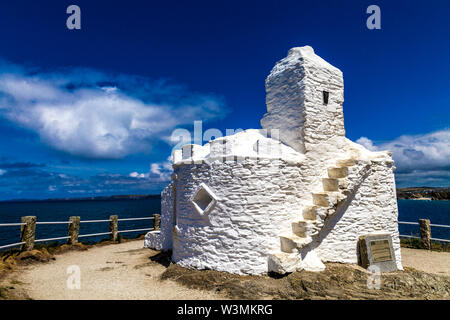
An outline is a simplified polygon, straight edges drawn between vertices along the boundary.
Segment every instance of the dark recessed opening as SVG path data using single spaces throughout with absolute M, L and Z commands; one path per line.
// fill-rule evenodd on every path
M 326 105 L 328 104 L 329 94 L 329 92 L 325 91 L 323 91 L 323 104 Z
M 202 211 L 204 211 L 209 205 L 213 200 L 212 198 L 205 189 L 200 189 L 196 195 L 195 196 L 193 200 Z

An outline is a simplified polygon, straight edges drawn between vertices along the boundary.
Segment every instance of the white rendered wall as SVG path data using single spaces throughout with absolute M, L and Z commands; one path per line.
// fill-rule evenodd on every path
M 324 226 L 320 235 L 320 243 L 315 244 L 319 246 L 314 249 L 323 262 L 358 263 L 358 240 L 360 236 L 368 234 L 381 233 L 389 233 L 392 237 L 397 267 L 402 270 L 399 234 L 398 229 L 398 213 L 395 184 L 392 163 L 384 161 L 372 161 L 372 166 L 369 174 L 358 188 L 348 207 L 341 208 Z
M 212 161 L 208 164 L 205 160 L 197 160 L 197 164 L 189 163 L 179 163 L 175 165 L 177 198 L 176 210 L 177 214 L 173 248 L 173 261 L 183 266 L 202 269 L 206 268 L 241 274 L 259 274 L 267 272 L 267 257 L 271 251 L 279 249 L 280 243 L 279 235 L 290 231 L 292 221 L 300 219 L 303 207 L 311 204 L 312 193 L 320 191 L 322 179 L 327 173 L 327 168 L 335 164 L 337 159 L 356 159 L 371 160 L 373 164 L 363 181 L 350 198 L 349 204 L 339 208 L 338 212 L 326 223 L 317 241 L 301 251 L 302 255 L 313 249 L 323 261 L 356 263 L 358 258 L 357 244 L 359 235 L 378 232 L 392 234 L 398 266 L 401 270 L 400 250 L 397 225 L 397 207 L 391 156 L 385 152 L 372 152 L 344 138 L 335 137 L 306 153 L 306 157 L 296 162 L 277 159 L 249 159 L 242 161 Z M 201 216 L 191 204 L 190 199 L 201 183 L 205 183 L 219 199 L 216 205 L 207 215 Z M 166 195 L 163 199 L 163 216 L 174 211 L 170 206 L 172 199 Z M 226 139 L 240 141 L 234 135 Z M 349 179 L 356 181 L 356 177 L 349 176 Z M 247 143 L 254 144 L 248 138 Z M 170 221 L 163 217 L 162 221 Z
M 302 165 L 288 164 L 284 161 L 263 159 L 259 160 L 245 160 L 242 164 L 234 161 L 223 162 L 215 161 L 210 167 L 207 163 L 178 166 L 175 171 L 178 177 L 177 186 L 177 217 L 173 248 L 173 261 L 183 266 L 202 269 L 207 268 L 241 274 L 259 274 L 268 272 L 267 259 L 270 250 L 278 249 L 280 245 L 279 234 L 290 230 L 292 220 L 299 217 L 303 203 L 301 196 L 308 191 L 300 173 Z M 206 183 L 220 200 L 207 216 L 202 216 L 195 210 L 189 200 L 200 183 Z
M 174 184 L 170 183 L 161 193 L 161 203 L 160 226 L 160 230 L 154 230 L 147 233 L 145 237 L 144 243 L 144 247 L 151 249 L 167 251 L 172 249 L 172 232 L 174 225 Z
M 174 189 L 173 183 L 170 183 L 163 191 L 161 194 L 161 222 L 160 220 L 161 240 L 162 250 L 168 250 L 172 249 L 172 232 L 174 225 L 174 201 L 173 197 Z
M 178 176 L 177 217 L 177 224 L 173 250 L 173 261 L 186 267 L 203 269 L 207 268 L 241 274 L 259 274 L 267 272 L 267 258 L 269 253 L 280 246 L 279 235 L 290 231 L 292 220 L 297 220 L 301 215 L 302 208 L 310 201 L 309 177 L 303 174 L 309 168 L 303 165 L 293 166 L 284 164 L 280 167 L 277 161 L 261 160 L 238 163 L 231 161 L 223 163 L 217 162 L 210 167 L 206 163 L 180 166 L 176 171 Z M 381 162 L 373 165 L 373 171 L 364 180 L 347 207 L 335 214 L 325 225 L 320 234 L 320 242 L 312 245 L 309 249 L 314 249 L 322 261 L 350 263 L 357 263 L 358 257 L 357 243 L 360 235 L 372 233 L 388 233 L 392 235 L 398 268 L 402 270 L 397 224 L 397 207 L 392 166 Z M 217 205 L 207 216 L 201 216 L 195 211 L 189 200 L 197 186 L 202 182 L 208 185 L 219 198 Z
M 338 207 L 337 213 L 327 220 L 319 236 L 319 244 L 317 240 L 306 249 L 314 249 L 323 262 L 358 263 L 358 236 L 374 233 L 388 233 L 392 236 L 396 259 L 397 267 L 402 270 L 398 224 L 398 214 L 395 183 L 393 162 L 391 154 L 387 151 L 377 152 L 372 152 L 357 144 L 343 137 L 337 136 L 318 144 L 309 146 L 304 163 L 306 170 L 302 173 L 309 178 L 309 187 L 311 192 L 322 191 L 322 178 L 327 176 L 327 168 L 334 165 L 338 159 L 350 159 L 370 161 L 372 163 L 369 172 L 360 185 L 356 186 L 355 193 L 350 195 L 347 204 Z M 349 181 L 355 181 L 359 178 L 354 175 L 348 175 Z M 361 164 L 351 170 L 357 172 L 362 169 Z

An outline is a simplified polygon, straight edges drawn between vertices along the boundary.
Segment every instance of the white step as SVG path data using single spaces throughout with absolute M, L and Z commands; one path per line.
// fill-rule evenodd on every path
M 303 220 L 298 220 L 300 221 L 295 221 L 291 223 L 292 227 L 292 232 L 296 235 L 300 237 L 306 237 L 307 231 L 308 231 L 308 227 L 307 222 Z
M 317 216 L 317 211 L 316 213 L 317 206 L 313 206 L 315 205 L 311 206 L 308 206 L 304 208 L 302 212 L 303 218 L 303 219 L 308 220 L 315 220 Z
M 324 191 L 341 191 L 341 192 L 346 190 L 348 186 L 348 182 L 346 178 L 323 178 L 322 181 Z
M 325 192 L 313 193 L 313 203 L 318 206 L 325 207 L 332 207 L 336 205 L 341 199 L 343 196 L 340 192 L 336 192 L 326 191 Z
M 297 270 L 301 261 L 300 255 L 296 252 L 294 253 L 276 252 L 274 253 L 270 253 L 268 257 L 268 272 L 274 272 L 280 274 L 284 274 L 293 272 Z
M 307 206 L 302 212 L 304 221 L 305 220 L 315 220 L 318 222 L 324 220 L 328 214 L 329 209 L 328 208 L 315 205 L 310 205 L 312 206 Z
M 340 178 L 345 178 L 348 174 L 348 167 L 344 166 L 342 167 L 331 167 L 327 169 L 329 178 L 335 179 Z
M 314 220 L 299 220 L 297 221 L 292 222 L 292 230 L 294 234 L 300 237 L 305 237 L 316 230 L 316 221 Z
M 324 178 L 322 179 L 323 187 L 324 191 L 338 191 L 339 189 L 339 179 L 328 178 Z
M 281 251 L 287 253 L 292 253 L 294 249 L 298 249 L 298 250 L 302 248 L 311 242 L 311 238 L 300 237 L 293 234 L 289 234 L 285 235 L 281 235 L 280 238 Z

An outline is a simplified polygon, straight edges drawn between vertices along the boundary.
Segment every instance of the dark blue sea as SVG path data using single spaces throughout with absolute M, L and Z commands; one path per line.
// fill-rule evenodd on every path
M 36 216 L 38 221 L 46 222 L 51 221 L 68 221 L 70 216 L 80 216 L 81 220 L 105 220 L 109 219 L 110 215 L 118 215 L 119 219 L 124 218 L 150 217 L 156 213 L 160 213 L 160 198 L 149 198 L 151 199 L 125 200 L 61 201 L 39 202 L 18 202 L 0 203 L 0 223 L 19 223 L 22 216 Z M 67 236 L 68 225 L 36 225 L 36 239 L 45 239 L 57 237 Z M 0 227 L 0 246 L 19 242 L 20 238 L 20 226 L 14 226 L 10 227 Z M 84 223 L 80 224 L 80 235 L 85 234 L 109 232 L 109 222 L 104 223 Z M 149 228 L 153 228 L 153 220 L 139 220 L 137 221 L 119 221 L 119 230 L 125 230 Z M 83 242 L 95 242 L 103 239 L 107 239 L 109 235 L 103 236 L 80 238 L 79 240 Z M 121 233 L 126 237 L 133 237 L 146 232 L 134 233 Z
M 0 223 L 19 223 L 22 216 L 30 215 L 37 216 L 37 221 L 68 221 L 69 216 L 80 216 L 82 220 L 97 220 L 109 219 L 109 215 L 117 215 L 122 218 L 148 217 L 160 212 L 160 198 L 132 200 L 106 200 L 84 201 L 38 202 L 28 202 L 0 203 Z M 441 224 L 450 225 L 450 201 L 402 200 L 398 200 L 399 221 L 417 222 L 421 218 L 430 219 L 432 224 Z M 67 225 L 37 225 L 36 238 L 40 239 L 67 236 Z M 18 242 L 20 238 L 20 227 L 0 227 L 0 246 Z M 88 223 L 80 225 L 80 234 L 109 232 L 109 223 Z M 140 221 L 129 221 L 119 222 L 119 230 L 149 228 L 153 227 L 153 220 L 142 220 Z M 450 239 L 450 228 L 442 228 L 432 227 L 432 238 Z M 399 225 L 400 233 L 406 235 L 419 235 L 418 225 Z M 89 238 L 79 238 L 83 241 L 98 241 L 109 236 L 101 236 Z M 127 237 L 135 237 L 136 233 L 122 234 Z
M 430 219 L 431 224 L 450 225 L 450 201 L 413 200 L 398 200 L 399 221 L 416 222 L 420 219 Z M 450 228 L 435 227 L 431 227 L 432 235 L 433 238 L 446 239 L 450 239 Z M 401 235 L 408 235 L 419 236 L 419 227 L 416 225 L 405 225 L 399 224 L 399 230 Z

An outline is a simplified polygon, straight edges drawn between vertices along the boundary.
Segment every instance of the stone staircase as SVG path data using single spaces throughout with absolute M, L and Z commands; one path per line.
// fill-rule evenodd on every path
M 298 267 L 300 260 L 299 252 L 317 238 L 325 223 L 326 219 L 333 215 L 337 212 L 338 206 L 348 200 L 350 195 L 356 191 L 356 187 L 359 186 L 370 170 L 370 161 L 347 159 L 336 161 L 336 165 L 327 169 L 328 176 L 322 179 L 322 183 L 323 191 L 312 194 L 313 201 L 311 205 L 305 207 L 302 212 L 302 218 L 292 222 L 292 229 L 289 233 L 280 235 L 280 251 L 273 253 L 269 256 L 269 272 L 285 273 L 295 271 Z

